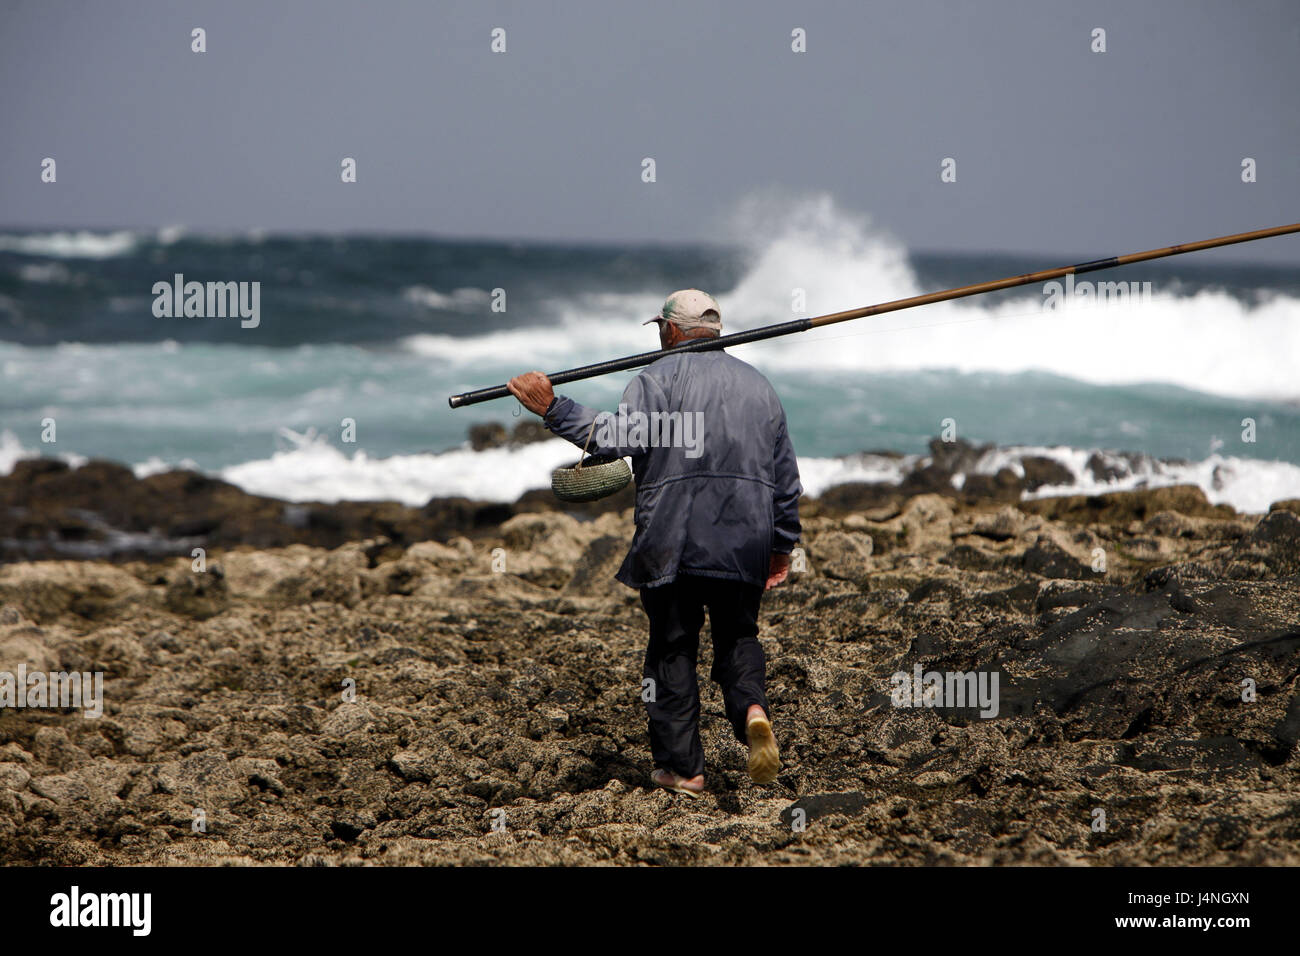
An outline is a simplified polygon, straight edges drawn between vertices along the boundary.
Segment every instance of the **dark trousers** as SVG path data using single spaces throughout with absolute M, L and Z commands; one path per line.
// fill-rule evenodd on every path
M 642 603 L 649 619 L 649 642 L 642 674 L 653 682 L 643 690 L 647 705 L 652 756 L 656 765 L 690 778 L 704 771 L 704 758 L 699 732 L 700 702 L 696 671 L 699 633 L 708 607 L 714 654 L 710 677 L 722 687 L 727 717 L 739 742 L 746 743 L 746 717 L 749 706 L 756 704 L 769 711 L 765 690 L 765 656 L 757 637 L 757 619 L 763 588 L 741 582 L 700 576 L 680 575 L 669 584 L 639 590 Z

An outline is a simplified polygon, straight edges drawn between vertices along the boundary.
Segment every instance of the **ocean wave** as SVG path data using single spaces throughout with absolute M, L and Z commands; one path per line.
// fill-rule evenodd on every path
M 0 250 L 27 255 L 60 258 L 78 258 L 101 259 L 124 256 L 135 250 L 137 243 L 137 236 L 129 231 L 118 231 L 100 234 L 86 231 L 39 234 L 0 234 Z
M 248 492 L 294 501 L 395 500 L 412 507 L 422 506 L 432 497 L 462 496 L 484 501 L 513 501 L 530 489 L 549 486 L 549 474 L 554 468 L 577 461 L 577 449 L 560 439 L 514 447 L 474 452 L 467 447 L 446 452 L 400 455 L 375 460 L 361 450 L 348 455 L 321 437 L 273 454 L 270 458 L 247 462 L 222 469 L 220 476 Z
M 1099 306 L 1032 286 L 1001 299 L 977 298 L 950 301 L 818 329 L 781 339 L 735 347 L 734 354 L 766 372 L 865 371 L 1047 372 L 1098 385 L 1170 384 L 1220 396 L 1290 400 L 1300 395 L 1294 360 L 1300 353 L 1300 298 L 1262 290 L 1257 303 L 1247 303 L 1226 291 L 1203 287 L 1191 294 L 1172 283 L 1164 288 L 1138 265 L 1123 271 L 1124 282 L 1138 282 L 1137 293 Z M 735 238 L 750 241 L 747 269 L 732 290 L 717 291 L 726 332 L 739 331 L 801 317 L 848 310 L 934 291 L 922 287 L 902 243 L 861 217 L 847 214 L 826 197 L 796 200 L 761 195 L 746 202 L 736 216 Z M 471 368 L 491 366 L 501 355 L 522 355 L 549 371 L 657 348 L 655 330 L 639 324 L 661 306 L 661 297 L 638 292 L 587 294 L 557 299 L 548 304 L 560 319 L 555 325 L 496 331 L 473 337 L 417 335 L 402 340 L 403 349 Z
M 322 502 L 392 500 L 414 507 L 423 506 L 430 498 L 459 496 L 481 501 L 512 502 L 528 491 L 548 487 L 552 469 L 577 461 L 577 447 L 560 439 L 474 451 L 466 445 L 446 452 L 372 457 L 362 450 L 346 453 L 324 436 L 281 429 L 288 446 L 265 458 L 220 468 L 215 474 L 248 492 L 295 502 Z M 1011 446 L 991 448 L 981 455 L 969 473 L 991 475 L 1006 467 L 1023 478 L 1025 457 L 1049 458 L 1065 467 L 1073 479 L 1023 493 L 1025 499 L 1075 494 L 1095 494 L 1179 485 L 1198 485 L 1212 504 L 1226 504 L 1243 513 L 1264 513 L 1274 501 L 1300 497 L 1300 465 L 1212 454 L 1199 461 L 1168 461 L 1141 454 L 1056 446 Z M 805 494 L 816 498 L 835 485 L 860 482 L 894 485 L 930 460 L 925 456 L 864 453 L 837 457 L 798 457 L 801 481 Z M 9 474 L 18 461 L 38 456 L 7 429 L 0 433 L 0 476 Z M 139 478 L 176 468 L 199 470 L 192 460 L 170 463 L 155 456 L 132 467 Z M 77 467 L 87 460 L 81 455 L 59 456 Z M 953 483 L 960 488 L 963 474 Z
M 1061 447 L 1021 447 L 992 449 L 982 457 L 975 470 L 981 474 L 994 474 L 1005 466 L 1023 478 L 1022 458 L 1033 456 L 1049 458 L 1061 464 L 1073 474 L 1073 482 L 1047 486 L 1025 494 L 1026 499 L 1078 494 L 1096 495 L 1110 492 L 1181 485 L 1196 485 L 1204 491 L 1211 504 L 1227 504 L 1242 512 L 1264 513 L 1274 501 L 1300 497 L 1300 466 L 1286 462 L 1250 459 L 1214 454 L 1195 462 L 1166 461 L 1148 456 Z
M 18 276 L 21 281 L 42 284 L 67 284 L 74 281 L 74 275 L 66 266 L 59 262 L 37 262 L 22 264 L 18 270 Z
M 459 496 L 486 501 L 510 502 L 529 490 L 548 487 L 551 470 L 576 460 L 576 449 L 569 443 L 558 440 L 474 452 L 467 447 L 447 452 L 370 458 L 362 450 L 349 455 L 320 439 L 271 457 L 222 469 L 221 477 L 250 492 L 294 501 L 393 500 L 419 507 L 433 497 Z M 1095 494 L 1184 484 L 1199 486 L 1212 504 L 1227 504 L 1241 512 L 1262 513 L 1275 501 L 1300 497 L 1300 466 L 1288 463 L 1212 455 L 1197 462 L 1166 462 L 1143 455 L 1119 455 L 1091 449 L 1023 446 L 997 449 L 983 455 L 974 473 L 993 474 L 1005 466 L 1023 476 L 1022 458 L 1033 456 L 1050 458 L 1067 467 L 1074 480 L 1025 493 L 1025 499 L 1072 494 Z M 816 498 L 835 485 L 853 482 L 896 484 L 926 459 L 916 455 L 898 456 L 860 454 L 833 458 L 799 457 L 799 469 L 805 493 Z M 1099 458 L 1116 476 L 1101 478 L 1088 464 Z
M 0 435 L 0 475 L 8 475 L 13 469 L 17 462 L 28 458 L 37 457 L 37 452 L 24 447 L 18 438 L 12 431 L 5 429 Z
M 402 295 L 405 300 L 434 310 L 453 309 L 464 309 L 486 305 L 491 299 L 490 293 L 481 289 L 469 287 L 456 288 L 448 295 L 425 286 L 417 285 L 403 289 Z
M 578 456 L 576 447 L 560 439 L 475 451 L 468 446 L 444 452 L 372 458 L 360 450 L 349 455 L 320 437 L 265 458 L 221 469 L 221 477 L 249 492 L 294 501 L 395 500 L 418 508 L 434 497 L 461 496 L 481 501 L 512 502 L 528 491 L 548 487 L 553 469 L 574 463 Z M 849 482 L 899 482 L 918 456 L 853 455 L 840 458 L 799 458 L 799 466 L 806 493 L 814 496 L 837 484 Z M 147 471 L 136 468 L 140 476 L 158 471 L 158 462 L 150 462 Z
M 0 476 L 9 475 L 19 461 L 40 457 L 40 453 L 36 450 L 25 447 L 12 431 L 5 429 L 0 434 Z M 82 467 L 89 459 L 85 456 L 75 453 L 62 453 L 53 456 L 74 468 Z

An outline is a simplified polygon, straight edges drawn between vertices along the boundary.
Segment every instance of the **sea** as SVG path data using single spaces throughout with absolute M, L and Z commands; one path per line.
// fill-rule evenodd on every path
M 576 450 L 559 439 L 473 451 L 466 438 L 471 425 L 497 421 L 509 429 L 529 415 L 512 398 L 451 410 L 448 395 L 499 383 L 526 370 L 553 371 L 657 348 L 656 326 L 642 326 L 672 290 L 700 287 L 719 299 L 726 331 L 738 331 L 1132 250 L 978 254 L 913 250 L 865 217 L 848 214 L 823 196 L 737 217 L 744 225 L 708 244 L 593 244 L 390 235 L 205 234 L 174 226 L 145 230 L 0 231 L 0 475 L 25 456 L 50 455 L 77 464 L 96 457 L 128 464 L 141 476 L 177 467 L 197 469 L 253 492 L 295 501 L 394 500 L 417 506 L 438 495 L 504 501 L 549 484 L 550 470 L 576 458 Z M 1035 494 L 1062 494 L 1181 483 L 1200 484 L 1211 501 L 1258 513 L 1278 499 L 1300 497 L 1300 269 L 1194 254 L 1081 276 L 1073 288 L 1026 287 L 882 315 L 731 349 L 768 376 L 784 403 L 805 489 L 811 495 L 844 481 L 894 481 L 923 458 L 935 436 L 992 445 L 977 469 L 991 473 L 1031 453 L 1056 458 L 1077 477 Z M 182 281 L 259 283 L 259 317 L 168 315 L 155 288 Z M 614 410 L 635 370 L 562 386 L 559 391 L 591 406 Z M 1094 453 L 1127 457 L 1128 473 L 1108 481 L 1085 466 Z

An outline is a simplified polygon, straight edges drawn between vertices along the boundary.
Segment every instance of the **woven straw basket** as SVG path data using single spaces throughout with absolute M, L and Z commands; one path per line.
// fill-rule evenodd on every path
M 552 472 L 551 486 L 556 497 L 565 501 L 582 502 L 598 500 L 618 492 L 628 484 L 632 476 L 631 470 L 624 459 L 599 456 L 589 456 L 575 466 L 557 468 Z
M 563 501 L 580 502 L 594 501 L 616 493 L 626 486 L 632 478 L 631 470 L 624 459 L 598 455 L 586 456 L 596 423 L 594 419 L 583 451 L 584 457 L 575 466 L 557 468 L 552 472 L 551 487 L 556 497 Z

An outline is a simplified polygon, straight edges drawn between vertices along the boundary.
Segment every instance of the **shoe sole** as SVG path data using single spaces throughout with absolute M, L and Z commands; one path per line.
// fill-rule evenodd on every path
M 659 788 L 670 792 L 683 794 L 693 799 L 698 799 L 704 794 L 703 790 L 698 791 L 690 789 L 680 785 L 665 785 L 656 780 L 652 774 L 650 779 L 653 784 Z
M 764 718 L 756 718 L 748 723 L 746 728 L 750 751 L 748 765 L 749 774 L 754 782 L 762 784 L 772 783 L 776 780 L 780 769 L 779 751 L 769 721 Z

